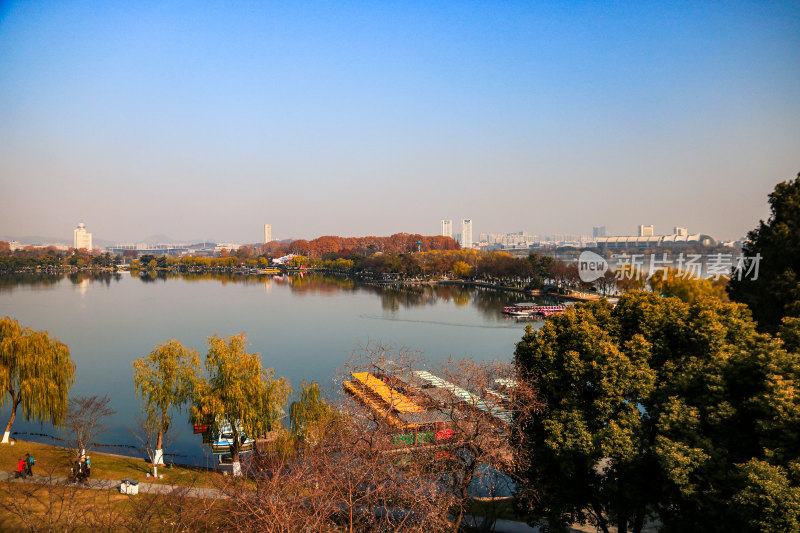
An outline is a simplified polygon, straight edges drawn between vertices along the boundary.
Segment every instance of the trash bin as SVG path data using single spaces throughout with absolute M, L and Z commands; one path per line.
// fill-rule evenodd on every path
M 133 495 L 138 494 L 138 487 L 139 481 L 127 478 L 121 481 L 120 489 L 120 493 L 124 494 Z

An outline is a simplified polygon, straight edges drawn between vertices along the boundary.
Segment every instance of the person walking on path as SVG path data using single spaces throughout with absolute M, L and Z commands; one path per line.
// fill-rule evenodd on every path
M 77 456 L 74 460 L 73 465 L 71 469 L 71 482 L 76 482 L 80 481 L 81 477 L 81 465 L 80 461 Z
M 28 453 L 27 452 L 24 459 L 25 461 L 25 472 L 27 476 L 32 476 L 32 467 L 34 463 L 34 460 L 32 456 Z
M 88 474 L 86 460 L 86 456 L 81 456 L 79 464 L 79 481 L 84 484 L 88 484 Z
M 17 471 L 15 475 L 15 478 L 20 478 L 20 477 L 24 479 L 26 476 L 26 466 L 25 460 L 21 458 L 18 462 L 18 466 Z
M 84 477 L 87 481 L 90 477 L 91 471 L 91 464 L 90 457 L 86 455 L 84 468 L 85 472 Z

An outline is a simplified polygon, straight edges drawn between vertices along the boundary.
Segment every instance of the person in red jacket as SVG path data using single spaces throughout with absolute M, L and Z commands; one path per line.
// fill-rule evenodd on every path
M 18 463 L 18 467 L 17 471 L 15 475 L 15 478 L 20 478 L 20 477 L 24 479 L 26 476 L 26 461 L 23 459 L 19 459 Z

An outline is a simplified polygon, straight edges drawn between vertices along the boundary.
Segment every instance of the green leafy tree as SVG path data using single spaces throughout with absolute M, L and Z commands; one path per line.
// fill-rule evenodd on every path
M 797 533 L 800 529 L 800 462 L 795 462 L 787 468 L 773 465 L 768 462 L 753 459 L 740 467 L 740 472 L 746 476 L 742 490 L 735 496 L 735 503 L 743 508 L 746 514 L 757 517 L 751 525 L 760 531 Z
M 753 279 L 754 272 L 749 275 L 744 272 L 739 276 L 735 271 L 727 288 L 732 300 L 748 304 L 761 331 L 776 332 L 784 316 L 800 316 L 800 172 L 796 179 L 779 183 L 769 197 L 771 216 L 767 222 L 760 221 L 759 226 L 748 234 L 748 239 L 743 248 L 744 257 L 752 258 L 760 256 L 757 279 Z
M 16 321 L 4 316 L 0 321 L 0 386 L 2 390 L 0 397 L 0 407 L 8 401 L 11 405 L 11 415 L 1 442 L 8 443 L 12 426 L 15 420 L 17 409 L 21 404 L 24 419 L 50 423 L 61 427 L 66 417 L 68 392 L 74 380 L 75 366 L 71 360 L 69 348 L 45 332 L 39 332 L 22 326 Z
M 544 522 L 553 530 L 562 530 L 573 522 L 591 522 L 604 532 L 615 525 L 619 531 L 641 531 L 648 518 L 657 518 L 661 531 L 796 531 L 797 462 L 800 455 L 800 357 L 779 339 L 758 333 L 746 307 L 703 297 L 692 304 L 636 290 L 622 297 L 615 309 L 602 302 L 576 306 L 560 316 L 551 317 L 538 332 L 529 328 L 515 350 L 518 369 L 535 381 L 547 404 L 543 413 L 523 428 L 521 452 L 530 459 L 519 494 L 531 522 Z M 792 525 L 774 529 L 775 524 Z M 787 327 L 787 337 L 795 331 Z
M 533 253 L 529 255 L 528 260 L 531 265 L 531 279 L 529 288 L 536 289 L 542 288 L 550 270 L 552 268 L 553 258 L 551 257 L 540 254 Z
M 168 431 L 171 421 L 169 411 L 174 408 L 180 410 L 182 406 L 191 400 L 200 372 L 200 361 L 196 351 L 183 347 L 177 340 L 173 339 L 165 343 L 159 345 L 145 357 L 138 359 L 133 362 L 135 389 L 142 398 L 147 421 L 157 420 L 157 430 L 153 461 L 154 466 L 163 463 L 163 453 L 164 435 Z
M 230 450 L 233 462 L 233 475 L 241 475 L 240 450 L 245 438 L 254 438 L 279 427 L 283 408 L 290 392 L 289 383 L 283 378 L 274 378 L 274 370 L 262 368 L 259 354 L 246 352 L 246 337 L 242 334 L 225 339 L 213 335 L 208 340 L 208 350 L 205 365 L 208 376 L 198 384 L 195 404 L 192 408 L 192 418 L 196 423 L 209 425 L 212 433 L 218 433 L 222 427 L 232 428 L 233 440 Z

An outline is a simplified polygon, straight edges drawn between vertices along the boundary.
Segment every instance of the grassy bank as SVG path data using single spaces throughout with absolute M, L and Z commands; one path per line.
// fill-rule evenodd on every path
M 97 479 L 119 480 L 126 478 L 153 483 L 206 487 L 212 487 L 214 478 L 221 474 L 202 468 L 175 465 L 170 467 L 159 467 L 158 474 L 163 475 L 163 479 L 148 478 L 147 474 L 152 471 L 149 462 L 141 458 L 101 453 L 90 450 L 88 454 L 91 458 L 91 477 Z M 16 471 L 18 462 L 27 452 L 35 458 L 34 473 L 68 476 L 74 455 L 70 450 L 60 447 L 28 441 L 16 440 L 14 445 L 0 444 L 0 469 L 8 471 Z

